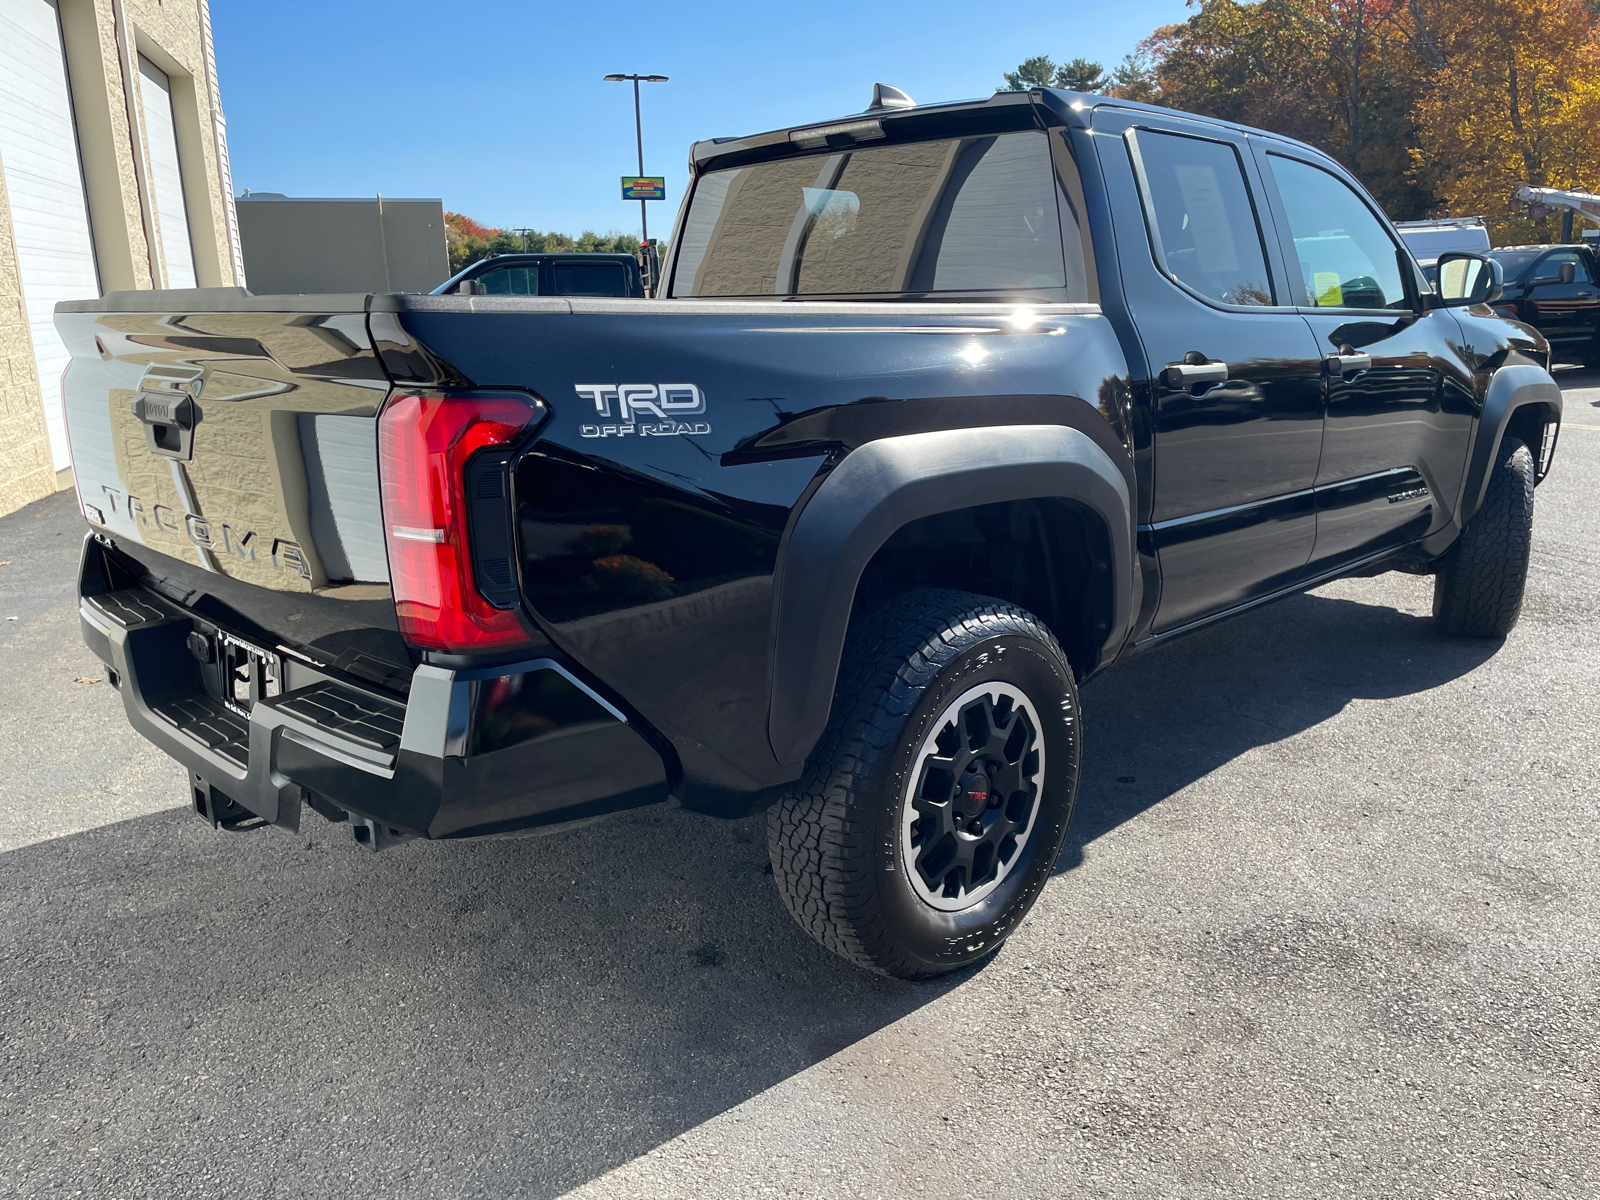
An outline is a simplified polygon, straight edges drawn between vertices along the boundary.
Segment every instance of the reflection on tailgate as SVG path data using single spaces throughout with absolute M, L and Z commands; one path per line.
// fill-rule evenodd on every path
M 67 415 L 80 493 L 89 519 L 113 533 L 212 572 L 276 591 L 308 592 L 388 583 L 378 490 L 375 418 L 388 386 L 370 348 L 363 314 L 87 314 L 102 352 L 97 359 L 79 355 L 67 379 Z M 368 586 L 359 598 L 378 598 Z

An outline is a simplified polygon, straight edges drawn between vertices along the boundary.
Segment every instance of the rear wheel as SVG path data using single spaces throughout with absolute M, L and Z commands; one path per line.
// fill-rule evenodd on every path
M 1529 565 L 1534 492 L 1533 458 L 1521 440 L 1507 437 L 1500 444 L 1482 505 L 1446 557 L 1435 581 L 1433 616 L 1445 631 L 1460 636 L 1503 638 L 1512 630 L 1520 615 Z
M 865 967 L 904 978 L 930 977 L 967 965 L 994 951 L 1028 912 L 1051 874 L 1076 796 L 1080 750 L 1077 692 L 1070 666 L 1055 639 L 1033 615 L 998 600 L 961 592 L 928 590 L 899 597 L 851 632 L 830 723 L 795 789 L 769 811 L 769 848 L 779 893 L 798 922 L 824 946 Z

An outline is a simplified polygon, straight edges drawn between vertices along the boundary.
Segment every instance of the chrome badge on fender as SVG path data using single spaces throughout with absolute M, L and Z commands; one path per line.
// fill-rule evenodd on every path
M 627 383 L 623 384 L 575 384 L 575 392 L 580 399 L 592 402 L 597 416 L 614 423 L 580 425 L 580 435 L 586 438 L 620 437 L 630 435 L 655 436 L 705 435 L 712 431 L 709 423 L 702 421 L 689 422 L 680 418 L 701 415 L 707 410 L 704 395 L 696 385 L 685 383 Z

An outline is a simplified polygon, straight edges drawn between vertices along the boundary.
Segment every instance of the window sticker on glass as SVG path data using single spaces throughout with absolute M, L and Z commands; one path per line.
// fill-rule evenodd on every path
M 1341 274 L 1336 271 L 1315 271 L 1314 275 L 1313 290 L 1317 307 L 1337 307 L 1342 305 Z
M 1153 227 L 1157 263 L 1173 280 L 1202 297 L 1223 303 L 1245 306 L 1273 305 L 1275 300 L 1255 212 L 1236 149 L 1227 143 L 1142 129 L 1136 135 L 1149 216 Z
M 1191 228 L 1200 271 L 1213 274 L 1237 272 L 1239 265 L 1238 255 L 1228 221 L 1220 183 L 1212 165 L 1176 165 L 1174 171 L 1185 208 L 1185 228 Z

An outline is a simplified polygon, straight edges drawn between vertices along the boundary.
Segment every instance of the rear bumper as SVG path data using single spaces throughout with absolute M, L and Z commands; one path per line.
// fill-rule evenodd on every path
M 238 809 L 294 831 L 306 804 L 338 819 L 340 809 L 356 823 L 357 839 L 375 847 L 405 836 L 444 838 L 488 835 L 562 823 L 667 799 L 667 778 L 661 757 L 620 712 L 551 658 L 467 670 L 418 666 L 406 700 L 366 687 L 285 655 L 281 694 L 257 700 L 243 713 L 224 703 L 189 644 L 193 633 L 212 640 L 224 629 L 141 585 L 91 595 L 80 589 L 80 619 L 85 642 L 112 670 L 131 725 L 189 771 L 198 809 L 213 820 Z

